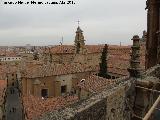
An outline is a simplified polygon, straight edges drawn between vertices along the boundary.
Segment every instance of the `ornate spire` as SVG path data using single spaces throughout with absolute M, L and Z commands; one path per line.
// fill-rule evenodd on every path
M 82 33 L 83 35 L 83 32 L 79 26 L 78 27 L 76 33 Z

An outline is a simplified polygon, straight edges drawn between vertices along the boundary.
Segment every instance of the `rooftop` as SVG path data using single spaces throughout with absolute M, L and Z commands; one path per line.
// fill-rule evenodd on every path
M 39 97 L 31 96 L 24 96 L 23 99 L 23 103 L 25 111 L 27 116 L 27 120 L 33 120 L 33 119 L 41 116 L 46 113 L 51 111 L 60 109 L 68 105 L 77 101 L 78 99 L 78 97 L 76 96 L 69 96 L 63 97 L 51 98 L 47 98 L 43 99 Z
M 110 79 L 106 79 L 95 75 L 92 75 L 88 77 L 82 81 L 82 80 L 78 83 L 78 87 L 86 91 L 93 93 L 100 91 L 106 87 L 107 85 L 111 85 L 111 84 L 115 83 L 115 81 Z

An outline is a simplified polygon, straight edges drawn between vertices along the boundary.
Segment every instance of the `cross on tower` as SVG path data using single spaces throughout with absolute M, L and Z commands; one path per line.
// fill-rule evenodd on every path
M 78 19 L 77 23 L 78 21 L 78 25 L 79 27 L 80 22 Z

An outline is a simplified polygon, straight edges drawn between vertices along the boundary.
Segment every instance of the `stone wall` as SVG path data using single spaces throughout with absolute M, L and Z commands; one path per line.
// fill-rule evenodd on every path
M 147 70 L 144 75 L 147 76 L 153 76 L 159 78 L 160 78 L 160 73 L 159 75 L 160 71 L 160 65 L 156 65 L 158 66 L 155 66 Z
M 136 82 L 135 97 L 133 110 L 135 115 L 132 119 L 134 120 L 138 117 L 142 117 L 143 118 L 149 110 L 154 103 L 157 98 L 158 98 L 159 94 L 158 92 L 153 92 L 154 90 L 159 91 L 160 91 L 160 86 L 159 82 L 160 82 L 159 76 L 160 70 L 160 66 L 158 65 L 156 66 L 155 66 L 149 69 L 143 74 L 141 79 L 137 79 Z M 158 119 L 153 119 L 156 120 Z

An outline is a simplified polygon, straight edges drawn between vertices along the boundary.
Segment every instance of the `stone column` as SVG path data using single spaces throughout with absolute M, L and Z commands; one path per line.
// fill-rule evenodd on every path
M 159 29 L 157 33 L 158 41 L 157 54 L 157 64 L 160 64 L 160 7 L 158 9 L 159 14 L 158 12 L 159 16 Z M 158 2 L 158 6 L 160 6 L 160 5 L 160 0 Z
M 140 39 L 138 35 L 134 35 L 136 36 L 133 36 L 132 41 L 133 39 L 133 46 L 131 47 L 132 49 L 131 57 L 130 64 L 130 68 L 129 66 L 128 70 L 130 74 L 130 77 L 140 78 L 141 74 L 140 59 Z
M 147 3 L 148 14 L 147 17 L 147 35 L 146 50 L 146 67 L 145 65 L 146 69 L 147 69 L 156 65 L 157 63 L 157 52 L 158 42 L 158 38 L 156 33 L 157 33 L 159 27 L 158 24 L 159 20 L 158 22 L 159 17 L 158 12 L 158 0 L 148 0 Z
M 160 64 L 160 29 L 157 33 L 158 38 L 158 42 L 157 53 L 157 64 Z

